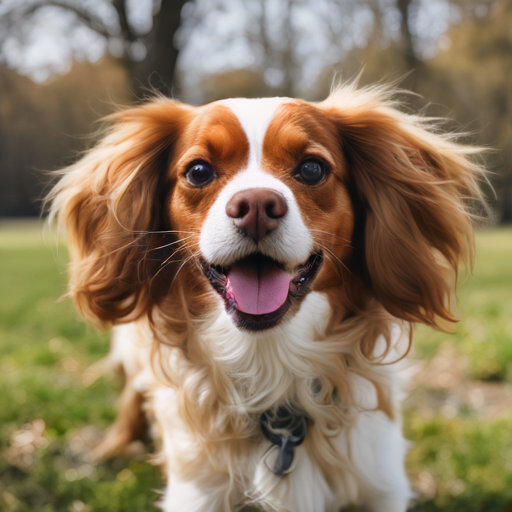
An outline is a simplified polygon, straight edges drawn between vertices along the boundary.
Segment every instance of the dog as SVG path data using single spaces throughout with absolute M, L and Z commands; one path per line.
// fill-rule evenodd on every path
M 405 112 L 389 87 L 377 86 L 360 89 L 353 83 L 338 86 L 325 101 L 316 104 L 292 98 L 230 99 L 195 108 L 161 96 L 110 116 L 104 138 L 78 162 L 65 170 L 50 195 L 51 213 L 65 228 L 70 252 L 69 293 L 85 320 L 102 327 L 113 326 L 111 359 L 127 375 L 119 416 L 99 451 L 103 456 L 118 452 L 150 426 L 168 483 L 159 506 L 166 512 L 225 512 L 251 505 L 265 511 L 312 512 L 337 511 L 354 503 L 374 512 L 404 512 L 413 494 L 403 465 L 408 446 L 401 433 L 400 402 L 403 398 L 402 361 L 409 350 L 414 322 L 440 328 L 457 320 L 451 310 L 459 266 L 471 264 L 473 256 L 472 218 L 477 204 L 485 204 L 478 183 L 485 170 L 473 157 L 480 150 L 458 143 L 454 135 L 441 133 L 435 121 Z

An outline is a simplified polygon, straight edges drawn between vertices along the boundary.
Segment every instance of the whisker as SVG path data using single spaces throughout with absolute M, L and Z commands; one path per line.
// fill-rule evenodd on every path
M 171 283 L 171 287 L 179 273 L 186 263 L 196 256 L 199 251 L 199 250 L 191 254 L 180 266 L 173 279 Z
M 171 258 L 179 252 L 186 249 L 190 249 L 192 247 L 198 247 L 200 243 L 196 243 L 191 245 L 189 244 L 185 244 L 182 246 L 176 249 L 165 261 L 160 264 L 160 267 L 153 277 L 151 278 L 150 283 L 150 287 L 152 284 L 154 279 L 156 279 L 158 275 L 162 272 L 169 263 L 171 263 Z M 173 263 L 178 263 L 184 260 L 173 260 Z M 174 278 L 173 281 L 174 283 Z
M 330 245 L 336 248 L 342 248 L 340 249 L 347 248 L 354 248 L 354 246 L 350 244 L 344 243 L 346 244 L 339 243 L 330 244 Z M 314 237 L 312 238 L 319 244 L 321 243 Z
M 350 244 L 352 243 L 351 241 L 339 236 L 334 233 L 322 230 L 316 229 L 312 228 L 314 229 L 310 229 L 310 231 L 313 231 L 330 235 L 340 239 Z
M 136 239 L 132 240 L 129 242 L 106 253 L 101 255 L 102 256 L 99 257 L 104 258 L 111 255 L 123 250 L 131 246 L 137 246 L 143 237 L 143 235 L 139 235 Z M 113 237 L 105 237 L 105 240 L 113 240 L 117 238 L 116 236 L 111 236 Z
M 139 260 L 137 267 L 137 272 L 139 272 L 141 264 L 148 259 L 148 253 L 153 250 L 160 249 L 170 246 L 187 239 L 193 237 L 189 236 L 189 237 L 164 245 L 160 247 L 157 247 L 153 249 L 149 249 L 144 252 L 144 256 Z M 160 263 L 160 268 L 155 275 L 151 278 L 151 282 L 153 282 L 153 279 L 157 276 L 168 261 L 177 253 L 183 249 L 187 248 L 187 243 L 186 243 L 176 249 L 163 263 Z
M 189 239 L 193 237 L 193 235 L 190 235 L 190 236 L 183 238 L 180 239 L 164 245 L 157 247 L 148 249 L 146 252 L 154 251 L 157 250 L 172 246 L 179 243 Z
M 139 231 L 129 230 L 133 233 L 146 234 L 163 234 L 178 233 L 193 234 L 197 234 L 197 231 L 192 231 L 176 230 L 172 230 L 152 231 Z
M 131 246 L 136 246 L 144 239 L 145 234 L 150 234 L 153 232 L 140 232 L 136 239 L 132 240 L 127 243 L 108 252 L 98 257 L 104 258 L 123 250 Z M 191 235 L 172 242 L 168 244 L 153 248 L 149 248 L 145 250 L 146 253 L 152 251 L 164 248 L 166 247 L 183 241 L 192 238 L 195 233 Z M 117 238 L 115 235 L 111 237 L 105 237 L 104 240 L 113 240 Z M 156 231 L 152 233 L 157 233 Z
M 185 244 L 172 253 L 168 258 L 161 263 L 161 267 L 162 267 L 168 263 L 171 258 L 181 250 L 188 249 L 199 246 L 199 243 L 196 243 L 192 245 L 188 244 Z
M 199 247 L 199 243 L 197 242 L 194 244 L 185 244 L 177 249 L 167 258 L 160 265 L 159 269 L 153 277 L 151 281 L 157 277 L 161 271 L 163 271 L 166 266 L 170 263 L 172 258 L 179 252 L 186 249 L 190 250 L 194 248 Z M 178 263 L 184 260 L 173 260 L 173 263 Z M 196 254 L 200 251 L 195 251 L 192 256 Z M 184 261 L 186 262 L 188 258 Z
M 170 230 L 157 230 L 153 231 L 139 230 L 134 230 L 130 229 L 123 225 L 119 219 L 116 211 L 112 208 L 112 212 L 116 221 L 121 228 L 125 231 L 134 234 L 139 234 L 143 235 L 148 234 L 162 234 L 177 233 L 194 234 L 194 231 Z
M 321 248 L 329 253 L 328 258 L 331 257 L 338 261 L 351 275 L 352 273 L 348 267 L 343 263 L 341 259 L 337 256 L 328 248 L 320 242 L 315 238 L 315 241 Z M 340 273 L 340 277 L 342 278 L 342 276 Z
M 193 237 L 187 237 L 156 248 L 149 248 L 145 250 L 143 255 L 141 259 L 137 262 L 137 273 L 139 282 L 143 282 L 141 275 L 141 266 L 144 262 L 149 260 L 148 255 L 150 252 L 156 250 L 170 246 L 188 239 Z M 182 247 L 180 247 L 167 258 L 166 262 L 179 251 L 183 248 L 187 246 L 186 242 Z M 151 278 L 151 283 L 158 274 L 160 270 Z

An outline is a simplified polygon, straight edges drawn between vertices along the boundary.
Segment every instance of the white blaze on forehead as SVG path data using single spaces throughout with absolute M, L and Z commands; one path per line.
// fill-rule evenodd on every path
M 273 98 L 248 99 L 242 98 L 224 100 L 219 102 L 229 107 L 237 117 L 248 139 L 250 148 L 249 162 L 248 168 L 255 164 L 259 167 L 261 166 L 263 142 L 267 129 L 277 110 L 280 105 L 293 102 L 291 98 L 284 98 L 277 97 Z
M 230 99 L 219 102 L 232 110 L 239 120 L 247 136 L 250 148 L 248 163 L 246 169 L 241 169 L 223 189 L 210 209 L 201 230 L 200 247 L 202 254 L 210 264 L 226 266 L 255 252 L 259 252 L 280 261 L 291 268 L 305 262 L 313 251 L 313 239 L 303 220 L 295 197 L 291 189 L 283 182 L 263 170 L 261 166 L 263 143 L 267 129 L 279 106 L 294 101 L 288 98 L 265 98 L 263 99 Z M 226 206 L 235 193 L 252 188 L 266 188 L 277 191 L 285 197 L 288 207 L 288 212 L 277 228 L 257 243 L 248 237 L 241 234 L 226 213 Z

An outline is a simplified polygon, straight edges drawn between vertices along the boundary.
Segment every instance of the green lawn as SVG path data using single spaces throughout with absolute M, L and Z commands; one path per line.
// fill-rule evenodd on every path
M 0 412 L 0 511 L 77 512 L 86 511 L 131 512 L 151 511 L 162 486 L 158 470 L 146 462 L 147 456 L 114 460 L 98 465 L 92 464 L 87 455 L 103 430 L 112 420 L 120 383 L 105 376 L 89 386 L 83 377 L 84 370 L 108 351 L 108 336 L 94 331 L 79 321 L 69 300 L 57 301 L 65 290 L 65 248 L 41 237 L 41 226 L 35 222 L 0 223 L 0 394 L 2 398 Z M 512 229 L 495 229 L 478 233 L 478 251 L 474 277 L 461 284 L 459 309 L 462 320 L 456 332 L 450 335 L 420 328 L 416 337 L 411 369 L 413 387 L 405 406 L 405 432 L 413 442 L 408 461 L 411 477 L 419 494 L 414 511 L 492 512 L 512 510 Z

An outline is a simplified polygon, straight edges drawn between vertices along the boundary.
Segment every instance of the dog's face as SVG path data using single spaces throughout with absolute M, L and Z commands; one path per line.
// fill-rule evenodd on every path
M 173 184 L 168 206 L 170 226 L 196 247 L 193 258 L 198 259 L 210 284 L 221 296 L 227 310 L 238 327 L 250 330 L 268 329 L 280 323 L 287 313 L 293 314 L 301 300 L 312 288 L 325 258 L 337 261 L 335 265 L 326 265 L 325 279 L 332 286 L 340 286 L 339 265 L 349 260 L 354 219 L 352 204 L 347 189 L 348 171 L 336 127 L 320 109 L 304 102 L 290 99 L 273 98 L 256 100 L 237 99 L 219 102 L 199 110 L 188 123 L 176 145 L 169 171 Z
M 311 290 L 324 291 L 341 319 L 364 313 L 367 304 L 377 301 L 393 315 L 402 319 L 436 325 L 439 318 L 452 320 L 448 299 L 453 286 L 450 271 L 471 254 L 471 228 L 465 198 L 482 198 L 476 181 L 482 169 L 467 158 L 471 150 L 430 131 L 422 119 L 399 112 L 381 90 L 357 91 L 349 85 L 318 105 L 291 99 L 226 100 L 196 108 L 162 98 L 112 116 L 113 130 L 87 155 L 69 170 L 52 192 L 53 208 L 67 228 L 71 253 L 70 290 L 80 311 L 92 321 L 115 322 L 147 314 L 164 304 L 173 294 L 184 299 L 195 315 L 224 306 L 238 328 L 252 330 L 271 329 L 295 314 L 302 299 Z

